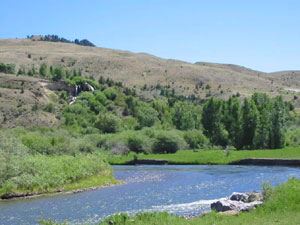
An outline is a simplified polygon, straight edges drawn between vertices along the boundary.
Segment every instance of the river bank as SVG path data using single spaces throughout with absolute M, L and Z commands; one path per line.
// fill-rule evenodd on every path
M 8 201 L 16 199 L 27 198 L 33 198 L 61 194 L 73 194 L 94 190 L 101 188 L 107 187 L 120 184 L 123 182 L 121 181 L 115 180 L 113 176 L 110 171 L 110 173 L 103 173 L 100 175 L 90 177 L 82 179 L 77 182 L 65 185 L 61 187 L 46 190 L 38 191 L 25 191 L 19 190 L 21 191 L 8 192 L 0 193 L 0 201 Z
M 213 224 L 218 225 L 236 225 L 241 224 L 245 225 L 260 224 L 270 225 L 279 224 L 284 225 L 299 224 L 300 218 L 300 207 L 298 203 L 300 199 L 300 179 L 290 179 L 290 180 L 274 188 L 266 186 L 265 188 L 266 194 L 266 200 L 263 205 L 257 207 L 257 209 L 246 212 L 242 212 L 237 215 L 223 215 L 215 212 L 211 212 L 202 216 L 194 217 L 187 220 L 185 218 L 167 214 L 168 213 L 143 213 L 132 217 L 123 214 L 110 217 L 105 220 L 101 225 L 116 224 L 114 225 L 141 224 L 169 224 L 180 225 L 187 224 L 194 225 L 198 224 L 209 225 Z
M 132 216 L 125 214 L 114 215 L 107 218 L 104 221 L 96 224 L 103 225 L 137 225 L 164 224 L 183 225 L 187 224 L 192 225 L 200 224 L 207 225 L 215 224 L 216 225 L 241 225 L 239 224 L 248 225 L 258 224 L 271 225 L 278 224 L 282 225 L 299 224 L 300 218 L 300 206 L 298 203 L 300 200 L 300 179 L 291 179 L 286 182 L 274 188 L 267 186 L 263 187 L 266 192 L 266 199 L 263 205 L 258 206 L 257 209 L 246 212 L 242 212 L 237 215 L 226 215 L 217 213 L 213 211 L 204 215 L 198 216 L 195 215 L 187 219 L 181 216 L 172 215 L 165 212 L 142 213 Z M 47 225 L 56 224 L 60 224 L 52 221 L 41 221 L 41 224 Z
M 173 154 L 135 154 L 131 153 L 127 155 L 109 155 L 108 160 L 111 165 L 122 165 L 135 164 L 134 162 L 138 162 L 137 164 L 147 164 L 147 159 L 149 163 L 157 161 L 159 163 L 173 165 L 227 165 L 233 163 L 237 163 L 241 160 L 257 158 L 258 159 L 268 159 L 261 162 L 259 165 L 268 165 L 272 164 L 270 159 L 272 159 L 273 165 L 276 165 L 276 161 L 278 161 L 278 165 L 284 166 L 287 165 L 296 166 L 300 166 L 300 147 L 291 147 L 287 148 L 273 150 L 243 150 L 239 151 L 231 150 L 203 150 L 205 149 L 198 150 L 180 150 Z M 251 163 L 247 165 L 252 165 L 250 160 L 246 161 L 240 161 L 241 165 L 246 162 Z M 256 161 L 252 159 L 253 165 L 255 165 Z M 283 159 L 288 161 L 282 161 Z

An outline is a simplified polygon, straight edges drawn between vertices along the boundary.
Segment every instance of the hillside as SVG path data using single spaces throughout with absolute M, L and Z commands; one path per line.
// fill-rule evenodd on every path
M 58 125 L 59 111 L 59 104 L 56 108 L 51 106 L 52 102 L 56 102 L 56 97 L 55 93 L 42 86 L 48 82 L 34 77 L 9 75 L 0 73 L 0 119 L 1 123 L 0 127 L 5 128 L 19 126 L 50 126 L 50 127 Z
M 16 70 L 22 65 L 29 68 L 34 64 L 38 69 L 41 63 L 45 63 L 56 66 L 60 65 L 71 70 L 75 68 L 81 68 L 83 75 L 92 76 L 97 80 L 100 76 L 112 78 L 117 81 L 121 81 L 128 86 L 133 87 L 142 88 L 146 84 L 150 92 L 158 83 L 162 86 L 168 86 L 175 89 L 176 93 L 187 95 L 193 94 L 202 98 L 213 96 L 215 97 L 226 98 L 238 92 L 243 96 L 249 96 L 255 92 L 265 92 L 272 96 L 276 95 L 280 93 L 285 95 L 286 99 L 293 99 L 293 93 L 286 93 L 285 89 L 292 88 L 296 89 L 300 87 L 300 83 L 293 80 L 300 76 L 300 72 L 291 71 L 287 72 L 271 73 L 270 74 L 252 70 L 247 68 L 233 65 L 206 63 L 201 62 L 193 64 L 181 61 L 168 59 L 164 59 L 143 53 L 135 53 L 124 51 L 95 47 L 86 47 L 68 43 L 38 41 L 34 41 L 30 39 L 2 39 L 0 42 L 0 62 L 16 64 Z

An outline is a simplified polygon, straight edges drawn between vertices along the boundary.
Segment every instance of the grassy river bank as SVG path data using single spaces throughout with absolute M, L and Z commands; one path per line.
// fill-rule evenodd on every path
M 47 156 L 41 155 L 29 156 L 10 163 L 6 168 L 6 175 L 9 176 L 15 175 L 11 178 L 7 178 L 2 182 L 3 184 L 0 190 L 0 199 L 8 199 L 22 197 L 36 196 L 44 194 L 49 194 L 63 192 L 77 192 L 94 189 L 104 186 L 118 184 L 121 182 L 114 180 L 113 171 L 105 159 L 105 158 L 95 154 L 96 155 L 84 155 L 70 156 L 66 155 L 56 156 Z
M 145 159 L 150 160 L 167 160 L 169 164 L 202 164 L 225 165 L 230 163 L 236 161 L 249 158 L 259 158 L 282 159 L 300 159 L 300 147 L 285 147 L 287 148 L 272 150 L 244 150 L 240 151 L 230 150 L 231 151 L 223 150 L 202 150 L 204 149 L 193 151 L 195 150 L 180 150 L 173 154 L 137 154 L 131 153 L 127 155 L 109 155 L 108 158 L 109 163 L 113 165 L 123 165 L 132 160 L 137 159 L 141 160 Z

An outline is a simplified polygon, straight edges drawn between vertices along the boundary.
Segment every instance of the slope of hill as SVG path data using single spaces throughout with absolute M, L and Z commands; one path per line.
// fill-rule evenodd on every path
M 101 76 L 122 82 L 129 87 L 136 87 L 138 90 L 143 87 L 147 88 L 151 97 L 155 92 L 154 88 L 158 84 L 161 86 L 167 86 L 171 89 L 174 88 L 177 94 L 188 95 L 193 95 L 203 98 L 207 98 L 211 96 L 222 98 L 227 98 L 232 95 L 239 93 L 243 98 L 251 95 L 255 92 L 263 92 L 273 96 L 280 94 L 284 95 L 286 100 L 293 100 L 295 93 L 287 90 L 290 89 L 298 89 L 300 85 L 297 78 L 300 76 L 300 72 L 293 71 L 273 73 L 265 73 L 234 65 L 198 62 L 194 64 L 176 60 L 164 59 L 143 53 L 135 53 L 124 51 L 95 47 L 89 47 L 81 46 L 70 43 L 36 41 L 29 39 L 0 39 L 0 62 L 16 64 L 16 70 L 22 65 L 29 69 L 33 64 L 37 69 L 43 63 L 56 66 L 60 65 L 70 70 L 77 69 L 82 69 L 83 76 L 93 76 L 96 80 Z M 296 107 L 299 103 L 295 101 Z
M 58 118 L 59 116 L 59 106 L 55 107 L 51 103 L 56 101 L 56 97 L 55 93 L 43 87 L 43 84 L 48 82 L 37 78 L 25 76 L 19 76 L 8 74 L 0 74 L 0 127 L 5 128 L 20 126 L 28 127 L 29 126 L 57 126 L 59 122 Z

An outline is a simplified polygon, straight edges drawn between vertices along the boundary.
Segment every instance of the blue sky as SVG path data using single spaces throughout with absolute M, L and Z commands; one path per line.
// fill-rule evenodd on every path
M 204 1 L 198 0 L 116 0 L 87 0 L 83 1 L 75 0 L 3 0 L 1 4 L 0 25 L 0 38 L 22 38 L 32 34 L 55 34 L 70 39 L 88 39 L 100 47 L 150 53 L 159 57 L 177 59 L 192 62 L 201 61 L 236 64 L 267 72 L 283 70 L 295 70 L 300 69 L 300 31 L 299 27 L 300 21 L 300 1 L 292 0 L 208 0 Z

